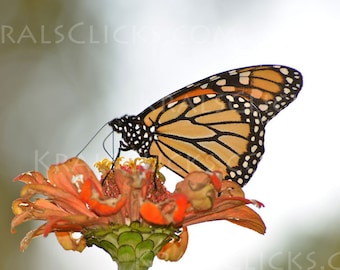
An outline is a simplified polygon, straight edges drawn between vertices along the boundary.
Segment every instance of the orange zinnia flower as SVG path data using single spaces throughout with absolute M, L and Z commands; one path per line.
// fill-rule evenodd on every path
M 26 221 L 33 220 L 43 220 L 47 223 L 28 233 L 22 241 L 20 246 L 21 250 L 25 250 L 33 237 L 41 235 L 46 236 L 53 231 L 61 245 L 68 250 L 82 251 L 85 247 L 95 245 L 102 248 L 110 254 L 113 260 L 117 262 L 121 269 L 130 269 L 135 266 L 139 269 L 146 269 L 151 266 L 155 255 L 162 259 L 174 261 L 180 259 L 186 250 L 188 239 L 187 226 L 201 222 L 224 219 L 234 223 L 254 230 L 263 234 L 265 230 L 265 226 L 258 214 L 245 205 L 248 204 L 263 205 L 257 201 L 245 199 L 243 192 L 237 184 L 231 181 L 221 181 L 218 173 L 195 172 L 191 173 L 182 181 L 177 184 L 176 189 L 172 194 L 164 187 L 164 178 L 155 168 L 155 159 L 149 159 L 141 158 L 121 164 L 116 164 L 114 170 L 110 169 L 111 163 L 107 160 L 97 163 L 97 167 L 102 174 L 102 179 L 98 180 L 94 173 L 85 162 L 77 158 L 72 158 L 63 163 L 50 166 L 47 180 L 40 172 L 30 172 L 22 174 L 15 178 L 26 183 L 21 192 L 21 197 L 13 202 L 12 208 L 15 215 L 12 221 L 12 232 L 15 233 L 15 227 Z M 80 238 L 73 238 L 73 232 L 81 232 Z

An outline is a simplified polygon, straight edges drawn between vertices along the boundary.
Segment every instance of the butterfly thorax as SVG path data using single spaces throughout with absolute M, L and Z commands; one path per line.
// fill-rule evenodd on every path
M 147 126 L 144 124 L 139 116 L 132 116 L 124 115 L 123 117 L 114 119 L 108 123 L 114 130 L 122 135 L 122 139 L 120 149 L 125 151 L 130 150 L 136 150 L 140 155 L 144 157 L 149 155 L 149 151 L 150 143 L 152 142 L 153 138 L 152 134 Z

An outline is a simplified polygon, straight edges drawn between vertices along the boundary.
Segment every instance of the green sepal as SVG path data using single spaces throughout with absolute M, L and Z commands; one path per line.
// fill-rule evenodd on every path
M 111 225 L 104 228 L 98 228 L 88 229 L 82 233 L 86 240 L 88 246 L 95 245 L 105 250 L 118 265 L 120 270 L 145 270 L 151 267 L 154 259 L 164 245 L 172 238 L 177 238 L 177 229 L 172 227 L 166 227 L 143 225 L 136 221 L 135 221 L 128 225 Z

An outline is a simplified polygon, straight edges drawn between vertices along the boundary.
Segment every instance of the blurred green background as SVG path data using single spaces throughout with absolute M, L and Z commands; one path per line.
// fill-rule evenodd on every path
M 304 87 L 298 99 L 267 126 L 266 153 L 257 171 L 245 189 L 247 197 L 261 200 L 267 207 L 258 211 L 267 224 L 268 230 L 265 237 L 226 222 L 214 222 L 191 227 L 188 251 L 179 263 L 168 263 L 155 260 L 153 269 L 242 269 L 340 269 L 339 167 L 339 82 L 339 48 L 340 2 L 328 0 L 297 1 L 289 0 L 230 1 L 216 0 L 163 1 L 149 0 L 142 1 L 36 0 L 0 0 L 0 152 L 1 156 L 0 185 L 0 270 L 116 269 L 108 255 L 96 248 L 87 249 L 81 254 L 63 251 L 53 236 L 35 239 L 24 253 L 19 252 L 20 239 L 37 224 L 31 223 L 19 227 L 16 235 L 10 235 L 11 202 L 19 196 L 21 184 L 12 182 L 13 177 L 24 171 L 38 170 L 44 173 L 49 164 L 62 161 L 78 152 L 99 127 L 112 118 L 127 114 L 136 114 L 158 99 L 190 83 L 215 73 L 239 67 L 258 64 L 284 64 L 300 70 L 304 76 Z M 106 156 L 102 148 L 102 140 L 111 131 L 107 127 L 81 155 L 90 164 Z M 173 186 L 178 178 L 165 171 L 169 184 Z

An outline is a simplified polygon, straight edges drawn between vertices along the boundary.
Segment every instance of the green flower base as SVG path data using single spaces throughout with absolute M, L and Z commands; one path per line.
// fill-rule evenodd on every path
M 129 225 L 113 225 L 103 228 L 97 228 L 92 230 L 88 230 L 82 233 L 86 240 L 87 246 L 95 245 L 103 249 L 110 254 L 111 258 L 116 261 L 119 267 L 119 270 L 145 270 L 152 266 L 154 258 L 165 244 L 169 242 L 170 239 L 179 237 L 176 235 L 177 229 L 174 228 L 150 226 L 142 225 L 136 221 Z

